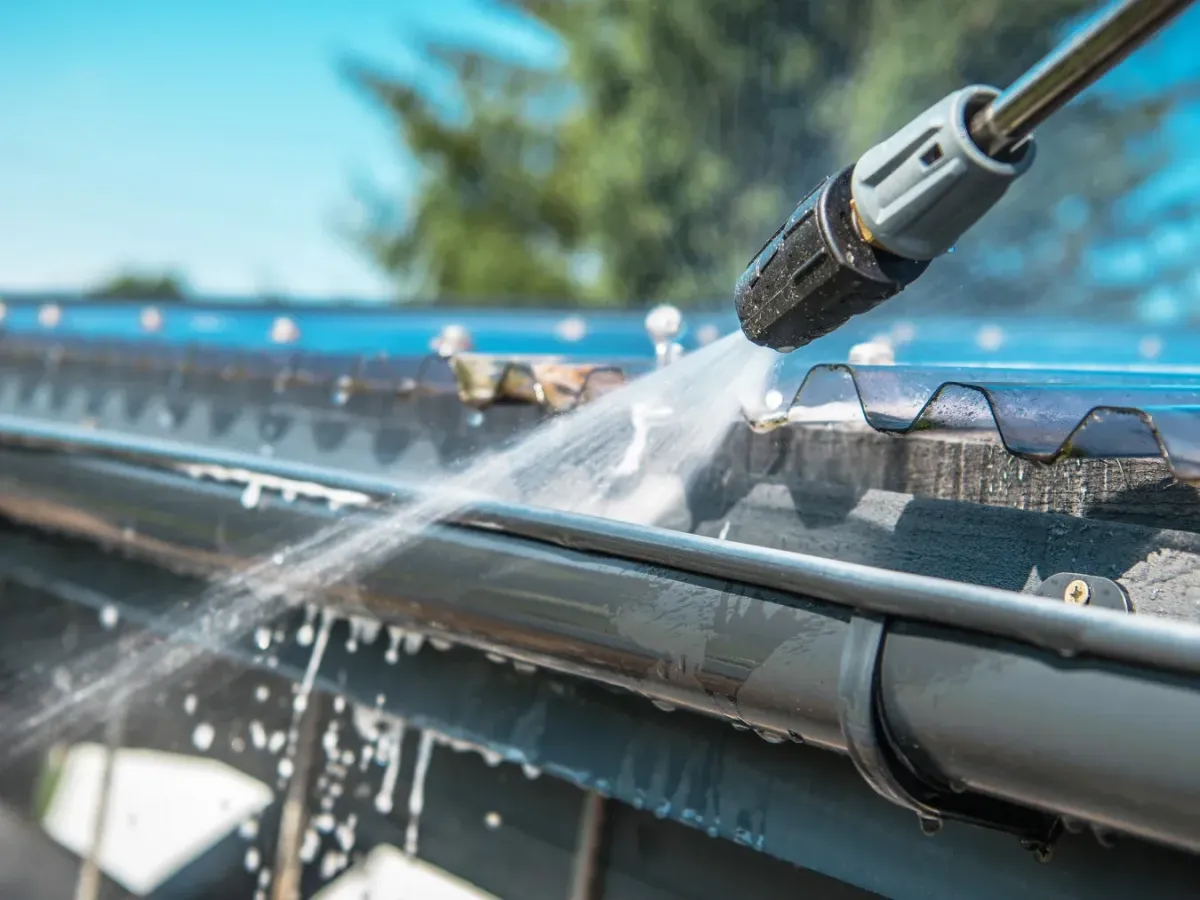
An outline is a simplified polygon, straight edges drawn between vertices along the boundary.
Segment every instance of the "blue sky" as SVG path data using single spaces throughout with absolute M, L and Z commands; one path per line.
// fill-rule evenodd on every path
M 147 268 L 177 266 L 200 292 L 237 293 L 268 291 L 316 295 L 369 296 L 385 292 L 386 284 L 336 233 L 335 224 L 353 216 L 352 184 L 361 177 L 399 186 L 411 178 L 384 121 L 340 80 L 335 67 L 347 54 L 360 54 L 421 78 L 422 66 L 409 50 L 423 34 L 455 37 L 526 55 L 547 52 L 546 42 L 481 0 L 324 0 L 209 0 L 201 4 L 157 0 L 5 0 L 0 18 L 0 285 L 12 290 L 75 287 L 94 283 L 126 263 Z
M 419 80 L 433 77 L 412 51 L 423 35 L 463 40 L 527 58 L 553 58 L 554 44 L 490 0 L 215 0 L 189 4 L 162 0 L 4 0 L 0 21 L 0 288 L 23 290 L 87 287 L 127 264 L 148 269 L 175 267 L 202 293 L 244 294 L 268 291 L 295 295 L 371 297 L 386 293 L 387 283 L 337 234 L 336 225 L 353 218 L 352 186 L 364 177 L 402 192 L 416 174 L 404 161 L 384 120 L 338 78 L 336 63 L 350 54 L 363 55 Z M 1200 74 L 1200 6 L 1105 80 L 1104 89 L 1134 93 Z M 1200 192 L 1200 112 L 1176 118 L 1171 130 L 1179 162 L 1130 203 L 1129 212 L 1153 218 L 1156 207 L 1185 189 Z M 1196 255 L 1200 227 L 1173 227 L 1146 245 L 1098 253 L 1097 274 L 1112 279 L 1149 280 L 1164 256 Z M 1200 306 L 1200 275 L 1168 301 L 1161 291 L 1150 298 L 1156 316 L 1173 319 L 1185 305 Z M 1070 165 L 1070 160 L 1040 159 L 1038 165 Z

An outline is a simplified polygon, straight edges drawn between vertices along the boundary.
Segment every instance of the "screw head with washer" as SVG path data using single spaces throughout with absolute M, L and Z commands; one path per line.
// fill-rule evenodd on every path
M 1071 605 L 1085 605 L 1089 602 L 1091 590 L 1087 583 L 1080 579 L 1075 579 L 1068 583 L 1064 591 L 1063 600 Z

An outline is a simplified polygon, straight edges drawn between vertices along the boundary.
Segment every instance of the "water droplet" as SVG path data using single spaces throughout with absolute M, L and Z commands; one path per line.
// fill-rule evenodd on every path
M 272 755 L 276 755 L 283 750 L 287 742 L 287 737 L 282 730 L 277 730 L 271 734 L 267 744 L 267 749 Z
M 212 725 L 205 723 L 200 723 L 195 728 L 193 732 L 192 739 L 193 745 L 202 752 L 210 749 L 213 743 L 215 736 L 215 731 Z
M 258 627 L 255 632 L 255 644 L 261 650 L 266 651 L 271 645 L 272 635 L 270 629 L 266 627 Z
M 322 738 L 322 745 L 327 757 L 332 760 L 336 760 L 339 754 L 338 739 L 338 732 L 331 722 L 331 726 L 327 729 Z
M 262 495 L 262 489 L 260 483 L 256 481 L 250 481 L 246 485 L 241 496 L 240 501 L 242 506 L 247 509 L 254 509 L 259 505 Z
M 485 658 L 489 661 L 495 664 L 505 664 L 507 661 L 505 657 L 497 653 L 491 652 L 485 653 Z
M 336 381 L 332 397 L 332 401 L 335 406 L 343 406 L 347 404 L 350 398 L 353 385 L 353 379 L 348 375 L 343 375 Z
M 267 685 L 258 685 L 255 690 L 255 700 L 260 703 L 266 702 L 269 699 L 270 691 Z
M 117 608 L 114 604 L 106 604 L 100 609 L 99 619 L 102 626 L 107 630 L 113 629 L 119 623 L 119 612 Z
M 406 655 L 416 655 L 422 647 L 425 641 L 424 635 L 416 632 L 410 632 L 404 635 L 403 645 Z
M 393 796 L 399 772 L 405 728 L 404 720 L 396 720 L 389 731 L 385 736 L 387 764 L 375 801 L 375 807 L 381 813 L 386 815 L 391 812 L 394 806 L 394 800 Z M 381 747 L 380 752 L 382 757 L 385 749 Z
M 449 651 L 453 645 L 451 641 L 445 639 L 429 637 L 429 645 L 434 649 L 441 652 Z
M 434 735 L 429 731 L 423 731 L 421 735 L 408 803 L 409 819 L 406 831 L 404 851 L 410 858 L 416 855 L 418 848 L 419 833 L 421 816 L 423 811 L 425 783 L 432 754 Z
M 543 771 L 538 767 L 528 763 L 522 764 L 522 770 L 526 778 L 531 780 L 539 778 Z
M 490 830 L 497 830 L 502 824 L 502 818 L 499 812 L 494 811 L 490 811 L 484 815 L 484 825 Z
M 310 863 L 315 859 L 320 847 L 320 838 L 316 831 L 312 827 L 305 829 L 305 831 L 299 855 L 303 863 Z
M 251 847 L 247 849 L 244 859 L 244 865 L 247 871 L 252 873 L 257 871 L 261 863 L 261 853 L 257 847 Z
M 71 691 L 73 684 L 73 679 L 70 671 L 65 666 L 57 666 L 52 673 L 52 682 L 55 688 L 61 692 L 65 693 Z
M 255 818 L 248 818 L 241 823 L 238 830 L 239 834 L 243 839 L 252 840 L 257 836 L 259 828 L 259 821 Z
M 194 714 L 197 708 L 197 699 L 195 694 L 189 694 L 185 697 L 183 706 L 185 713 L 190 716 Z
M 239 736 L 234 736 L 230 742 L 230 746 L 233 753 L 242 753 L 245 749 L 245 740 Z
M 329 611 L 322 611 L 320 628 L 315 638 L 311 655 L 298 691 L 293 701 L 294 711 L 298 714 L 303 712 L 307 707 L 308 700 L 327 645 L 335 618 Z
M 342 849 L 348 852 L 353 848 L 356 841 L 356 834 L 355 829 L 356 823 L 356 819 L 352 814 L 345 823 L 338 825 L 335 829 L 335 838 Z
M 257 720 L 254 720 L 249 723 L 249 730 L 252 744 L 254 748 L 260 750 L 266 748 L 268 740 L 266 731 L 263 723 Z
M 280 759 L 277 766 L 277 773 L 280 778 L 284 780 L 290 779 L 294 772 L 294 763 L 290 758 L 285 756 Z
M 734 842 L 758 850 L 762 850 L 764 840 L 762 835 L 743 828 L 736 828 L 734 834 Z
M 347 865 L 348 859 L 346 855 L 340 851 L 330 850 L 323 856 L 321 866 L 321 875 L 323 879 L 328 880 L 332 878 L 340 872 Z
M 654 698 L 651 703 L 657 708 L 665 712 L 672 712 L 676 710 L 676 706 L 668 702 Z
M 388 626 L 388 637 L 389 643 L 385 653 L 385 661 L 389 664 L 395 664 L 399 658 L 399 647 L 405 636 L 404 630 L 394 626 Z
M 518 673 L 525 674 L 533 674 L 537 672 L 537 666 L 533 664 L 521 661 L 514 661 L 513 664 L 514 668 Z
M 296 641 L 298 645 L 303 647 L 312 645 L 315 635 L 315 629 L 311 623 L 304 623 L 298 630 L 296 636 Z

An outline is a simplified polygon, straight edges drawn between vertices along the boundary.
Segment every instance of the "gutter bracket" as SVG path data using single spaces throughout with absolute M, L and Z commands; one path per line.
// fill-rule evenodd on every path
M 1059 817 L 947 785 L 940 779 L 921 772 L 902 754 L 887 730 L 879 663 L 883 655 L 888 623 L 886 617 L 855 613 L 850 622 L 849 634 L 842 654 L 838 687 L 838 714 L 840 727 L 852 762 L 869 786 L 890 802 L 915 812 L 924 833 L 933 835 L 947 819 L 1014 834 L 1041 862 L 1049 858 L 1050 848 L 1062 829 Z
M 1104 577 L 1078 573 L 1062 572 L 1051 576 L 1043 581 L 1034 593 L 1040 596 L 1077 606 L 1094 606 L 1129 613 L 1134 611 L 1127 591 L 1120 583 Z

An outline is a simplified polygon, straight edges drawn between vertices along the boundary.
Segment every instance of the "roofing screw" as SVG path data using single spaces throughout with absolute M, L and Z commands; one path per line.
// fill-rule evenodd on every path
M 270 339 L 273 343 L 282 344 L 296 342 L 300 336 L 300 331 L 297 324 L 290 317 L 280 316 L 273 321 L 270 332 Z
M 1090 589 L 1086 582 L 1080 579 L 1075 579 L 1066 586 L 1063 599 L 1068 603 L 1074 605 L 1085 605 L 1089 602 L 1090 596 Z
M 148 332 L 155 333 L 162 329 L 163 319 L 161 312 L 155 307 L 151 306 L 142 309 L 139 319 L 142 330 Z
M 444 326 L 437 336 L 431 342 L 431 348 L 440 356 L 447 358 L 460 353 L 470 352 L 473 348 L 473 339 L 467 328 L 463 325 L 451 323 Z
M 569 342 L 577 342 L 583 339 L 587 333 L 587 322 L 579 316 L 570 316 L 560 321 L 554 328 L 555 335 L 561 340 Z
M 645 319 L 645 328 L 655 348 L 657 366 L 661 368 L 675 361 L 682 356 L 683 348 L 675 340 L 682 331 L 684 322 L 681 311 L 675 306 L 668 304 L 661 304 L 650 310 Z
M 1037 862 L 1042 863 L 1048 863 L 1051 859 L 1053 855 L 1053 845 L 1039 840 L 1021 840 L 1021 846 L 1026 850 L 1031 852 Z

